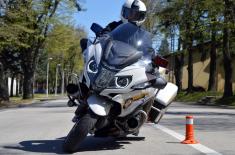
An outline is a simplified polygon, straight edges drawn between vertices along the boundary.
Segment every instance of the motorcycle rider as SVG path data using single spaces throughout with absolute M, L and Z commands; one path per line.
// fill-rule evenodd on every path
M 128 22 L 133 24 L 139 27 L 141 32 L 138 33 L 138 32 L 134 34 L 133 39 L 129 41 L 129 42 L 132 46 L 134 42 L 138 42 L 135 40 L 144 36 L 141 35 L 146 34 L 145 39 L 147 36 L 146 42 L 140 42 L 141 46 L 137 44 L 136 48 L 141 51 L 144 51 L 144 55 L 150 57 L 153 55 L 152 44 L 150 33 L 149 33 L 140 26 L 144 23 L 144 22 L 146 18 L 146 12 L 147 10 L 145 4 L 140 0 L 128 0 L 123 4 L 121 12 L 121 20 L 117 22 L 116 21 L 112 22 L 105 27 L 101 35 L 104 34 L 108 33 L 112 31 L 120 25 Z M 81 98 L 81 100 L 86 100 L 86 99 L 89 95 L 89 87 L 88 89 L 84 83 L 83 85 L 83 79 L 80 84 L 80 87 L 82 91 Z M 83 113 L 84 108 L 80 106 L 79 105 L 77 109 L 75 112 L 75 116 L 72 121 L 75 123 L 78 118 L 79 114 Z M 83 52 L 87 47 L 87 39 L 82 39 L 80 42 L 82 50 Z
M 124 23 L 125 23 L 129 22 L 134 24 L 137 26 L 141 26 L 144 22 L 146 18 L 146 12 L 147 10 L 145 4 L 140 0 L 125 0 L 127 1 L 123 4 L 121 12 L 121 20 L 117 21 L 114 21 L 110 23 L 105 27 L 101 33 L 101 35 L 104 34 L 108 33 L 112 31 L 120 25 Z M 80 44 L 82 49 L 82 52 L 86 49 L 87 45 L 88 38 L 84 38 L 80 40 Z

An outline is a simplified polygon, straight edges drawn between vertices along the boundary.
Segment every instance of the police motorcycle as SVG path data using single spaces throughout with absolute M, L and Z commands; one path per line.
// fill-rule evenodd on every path
M 78 119 L 64 141 L 63 148 L 66 152 L 75 152 L 79 147 L 79 146 L 89 133 L 97 137 L 105 137 L 109 136 L 118 137 L 124 137 L 128 135 L 133 135 L 138 136 L 139 130 L 143 125 L 147 121 L 158 123 L 164 114 L 169 105 L 170 105 L 176 96 L 178 87 L 172 83 L 166 81 L 159 73 L 159 67 L 166 68 L 168 62 L 164 59 L 158 56 L 154 59 L 143 56 L 143 52 L 137 49 L 139 45 L 145 41 L 145 37 L 141 28 L 129 23 L 122 24 L 112 32 L 105 36 L 100 36 L 100 32 L 102 31 L 102 27 L 94 23 L 90 29 L 97 35 L 94 41 L 88 41 L 87 48 L 84 52 L 84 67 L 83 74 L 80 79 L 80 84 L 82 81 L 89 91 L 89 95 L 86 97 L 83 96 L 83 90 L 85 88 L 77 83 L 67 85 L 67 92 L 72 100 L 70 105 L 75 104 L 82 109 Z M 136 37 L 137 31 L 141 38 Z

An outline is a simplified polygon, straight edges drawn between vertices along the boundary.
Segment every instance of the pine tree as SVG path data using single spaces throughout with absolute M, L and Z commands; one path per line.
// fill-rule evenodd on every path
M 161 45 L 160 45 L 158 54 L 164 56 L 169 54 L 170 53 L 169 44 L 167 40 L 167 38 L 165 38 L 161 41 Z

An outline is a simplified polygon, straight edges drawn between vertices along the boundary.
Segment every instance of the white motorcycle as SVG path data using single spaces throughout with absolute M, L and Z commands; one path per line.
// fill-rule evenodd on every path
M 91 28 L 96 35 L 97 36 L 93 42 L 89 41 L 86 49 L 84 52 L 85 63 L 82 77 L 80 80 L 90 91 L 88 96 L 85 100 L 81 101 L 81 95 L 83 91 L 79 84 L 70 84 L 67 88 L 69 95 L 78 100 L 78 107 L 82 107 L 82 112 L 75 124 L 65 139 L 63 147 L 66 152 L 74 152 L 79 148 L 79 144 L 84 140 L 88 133 L 98 137 L 104 137 L 108 136 L 121 137 L 132 134 L 137 136 L 142 125 L 148 120 L 155 123 L 158 123 L 164 114 L 167 108 L 172 102 L 177 95 L 178 87 L 172 83 L 166 82 L 164 78 L 160 76 L 158 68 L 167 66 L 167 60 L 157 57 L 153 60 L 143 56 L 143 51 L 138 51 L 136 47 L 141 44 L 144 40 L 138 40 L 135 46 L 130 45 L 130 37 L 133 37 L 133 34 L 141 31 L 141 28 L 134 26 L 133 24 L 127 23 L 120 26 L 104 38 L 99 36 L 102 29 L 98 24 L 93 24 Z

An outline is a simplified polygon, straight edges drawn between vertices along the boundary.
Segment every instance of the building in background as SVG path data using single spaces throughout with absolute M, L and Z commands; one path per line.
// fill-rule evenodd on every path
M 202 53 L 200 46 L 200 45 L 195 46 L 192 50 L 193 50 L 193 85 L 196 87 L 200 87 L 205 89 L 206 91 L 208 88 L 209 79 L 210 67 L 210 42 L 204 44 L 204 49 Z M 224 78 L 223 57 L 222 52 L 217 52 L 217 61 L 215 83 L 216 91 L 221 92 L 225 91 L 224 90 L 224 82 L 225 82 Z M 183 52 L 176 52 L 165 56 L 166 60 L 167 58 L 169 62 L 169 73 L 167 77 L 170 82 L 176 83 L 174 74 L 175 70 L 174 68 L 175 64 L 175 56 L 180 54 Z M 184 55 L 184 63 L 182 71 L 182 88 L 183 90 L 187 89 L 188 85 L 188 69 L 187 71 L 188 64 L 188 60 L 187 51 Z M 233 91 L 235 91 L 235 70 L 233 73 Z M 235 55 L 233 55 L 233 66 L 235 66 Z

